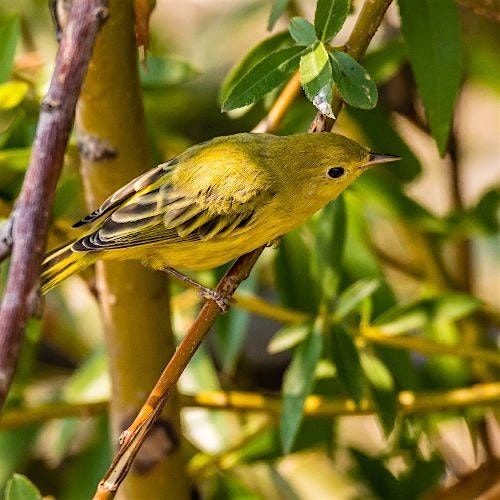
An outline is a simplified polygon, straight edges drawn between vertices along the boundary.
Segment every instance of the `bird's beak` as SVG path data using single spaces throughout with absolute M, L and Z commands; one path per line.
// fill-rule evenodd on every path
M 396 155 L 384 154 L 383 154 L 371 152 L 369 156 L 369 160 L 364 166 L 365 168 L 370 167 L 377 164 L 391 162 L 396 161 L 401 159 L 402 158 Z

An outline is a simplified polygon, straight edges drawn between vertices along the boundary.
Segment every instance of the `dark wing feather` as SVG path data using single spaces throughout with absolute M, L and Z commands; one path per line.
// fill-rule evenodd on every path
M 256 209 L 269 200 L 272 193 L 257 191 L 251 203 L 241 203 L 231 200 L 231 209 L 222 213 L 213 212 L 209 199 L 201 194 L 193 197 L 177 190 L 169 183 L 166 177 L 160 186 L 147 186 L 151 190 L 137 193 L 122 206 L 116 209 L 102 224 L 97 230 L 77 241 L 73 246 L 74 251 L 97 251 L 124 248 L 161 242 L 168 243 L 195 241 L 205 241 L 215 238 L 222 238 L 236 231 L 243 231 L 250 225 Z
M 155 182 L 168 172 L 179 160 L 175 158 L 163 164 L 162 164 L 134 179 L 111 195 L 110 197 L 103 202 L 101 206 L 76 223 L 71 227 L 77 228 L 92 223 L 122 204 L 131 197 L 146 186 Z

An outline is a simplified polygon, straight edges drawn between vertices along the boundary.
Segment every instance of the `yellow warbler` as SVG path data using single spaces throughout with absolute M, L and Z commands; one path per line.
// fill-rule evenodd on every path
M 340 135 L 329 133 L 283 136 L 243 133 L 214 139 L 190 148 L 175 158 L 145 173 L 114 193 L 96 210 L 73 226 L 88 228 L 79 238 L 47 254 L 42 266 L 41 285 L 43 294 L 68 276 L 84 269 L 99 259 L 136 259 L 153 268 L 169 270 L 173 267 L 189 269 L 207 269 L 215 267 L 274 240 L 299 225 L 328 202 L 334 199 L 370 165 L 393 160 L 399 157 L 372 153 L 352 140 Z

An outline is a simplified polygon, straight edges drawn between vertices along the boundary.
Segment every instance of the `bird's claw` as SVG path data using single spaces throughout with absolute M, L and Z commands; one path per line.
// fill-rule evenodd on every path
M 230 300 L 228 297 L 217 291 L 212 289 L 208 289 L 199 291 L 199 296 L 207 300 L 211 300 L 215 302 L 218 306 L 221 309 L 222 313 L 226 313 L 229 309 L 230 305 Z

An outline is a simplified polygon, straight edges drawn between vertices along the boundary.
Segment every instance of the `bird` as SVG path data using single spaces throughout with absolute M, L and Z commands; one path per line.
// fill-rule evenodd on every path
M 397 160 L 399 156 L 375 153 L 343 135 L 324 132 L 279 136 L 270 134 L 242 133 L 218 137 L 191 147 L 176 157 L 144 173 L 116 191 L 94 211 L 73 225 L 81 231 L 75 239 L 47 253 L 42 264 L 40 290 L 44 294 L 68 277 L 87 268 L 98 260 L 138 260 L 148 267 L 169 272 L 199 287 L 205 297 L 214 299 L 223 310 L 228 306 L 223 297 L 182 274 L 176 269 L 197 270 L 214 268 L 253 250 L 276 240 L 302 223 L 345 190 L 351 183 L 370 167 L 376 164 Z

